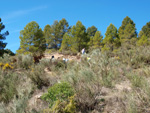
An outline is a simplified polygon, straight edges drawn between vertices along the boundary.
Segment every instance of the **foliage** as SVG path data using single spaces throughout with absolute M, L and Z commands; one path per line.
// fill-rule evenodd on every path
M 52 48 L 54 44 L 52 43 L 54 43 L 53 40 L 52 36 L 53 38 L 52 33 L 51 35 L 52 30 L 50 25 L 46 25 L 44 28 L 44 32 L 43 30 L 44 34 L 44 38 L 46 39 L 46 44 L 47 48 Z
M 71 87 L 69 83 L 65 82 L 60 82 L 62 83 L 58 83 L 54 85 L 48 89 L 48 93 L 44 93 L 46 94 L 42 95 L 42 99 L 47 101 L 48 102 L 49 102 L 51 108 L 53 104 L 58 100 L 62 101 L 67 99 L 69 97 L 74 95 L 74 91 L 72 87 Z
M 16 56 L 18 57 L 16 58 L 17 62 L 16 61 L 17 65 L 17 68 L 29 69 L 29 66 L 30 68 L 33 64 L 34 63 L 33 58 L 31 55 L 25 55 L 21 54 Z
M 15 52 L 14 54 L 10 49 L 6 49 L 5 48 L 4 53 L 11 55 L 9 56 L 15 56 Z
M 97 30 L 98 29 L 94 26 L 90 26 L 92 27 L 88 27 L 87 30 L 87 34 L 89 38 L 92 36 L 94 36 Z
M 71 50 L 74 52 L 80 52 L 82 48 L 85 48 L 87 46 L 88 40 L 86 32 L 86 29 L 84 25 L 79 21 L 76 23 L 77 24 L 73 26 L 71 30 L 72 37 L 71 38 Z
M 144 26 L 143 26 L 139 34 L 139 38 L 138 36 L 139 39 L 137 43 L 139 44 L 137 45 L 140 45 L 145 46 L 150 44 L 150 39 L 149 41 L 150 37 L 150 22 L 149 22 Z
M 6 73 L 1 73 L 0 76 L 0 85 L 1 89 L 0 94 L 0 112 L 3 113 L 9 113 L 11 112 L 16 113 L 20 113 L 29 112 L 27 108 L 29 97 L 30 99 L 31 93 L 32 91 L 33 93 L 33 87 L 34 87 L 29 78 L 23 73 L 19 74 L 11 71 L 8 71 L 6 75 Z
M 117 57 L 118 55 L 120 59 L 123 63 L 128 65 L 131 66 L 131 67 L 136 69 L 137 68 L 141 68 L 145 66 L 145 65 L 149 65 L 150 63 L 150 54 L 149 49 L 150 47 L 148 46 L 146 47 L 135 47 L 130 50 L 124 49 L 125 50 L 120 49 L 116 54 L 117 54 Z
M 4 65 L 2 69 L 5 70 L 9 69 L 13 69 L 13 66 L 7 63 L 5 64 Z
M 117 39 L 118 38 L 117 29 L 113 24 L 110 24 L 107 29 L 107 32 L 106 30 L 104 41 L 103 39 L 104 46 L 103 50 L 109 50 L 113 51 L 115 43 L 115 39 Z
M 75 113 L 76 111 L 76 106 L 74 98 L 74 96 L 69 97 L 67 100 L 65 100 L 62 101 L 58 100 L 56 101 L 53 107 L 49 109 L 46 109 L 42 112 L 46 113 L 50 112 L 59 113 Z
M 5 28 L 5 24 L 4 26 L 2 22 L 1 23 L 1 19 L 0 17 L 0 56 L 2 56 L 4 52 L 4 48 L 5 48 L 7 43 L 4 43 L 3 40 L 5 40 L 7 35 L 9 35 L 9 32 L 7 31 L 3 33 L 1 33 L 1 31 Z
M 44 35 L 46 39 L 46 43 L 47 47 L 52 49 L 53 48 L 58 49 L 59 47 L 60 44 L 61 46 L 63 35 L 67 32 L 68 32 L 70 28 L 68 22 L 67 23 L 66 19 L 63 18 L 62 20 L 58 21 L 54 21 L 53 25 L 49 26 L 51 25 L 46 25 L 44 29 Z
M 89 41 L 91 40 L 91 37 L 92 39 L 97 31 L 97 28 L 94 26 L 90 26 L 92 27 L 88 27 L 86 33 L 87 33 L 87 37 Z M 92 46 L 90 42 L 89 47 L 90 46 Z
M 6 103 L 8 103 L 13 99 L 15 94 L 17 94 L 17 90 L 16 90 L 18 79 L 17 80 L 17 75 L 13 73 L 12 74 L 10 73 L 2 73 L 1 71 L 0 80 L 0 85 L 1 89 L 0 90 L 0 101 L 2 101 Z
M 138 46 L 148 46 L 150 43 L 148 38 L 146 38 L 148 37 L 143 34 L 139 39 L 137 43 Z
M 121 43 L 121 45 L 127 48 L 130 48 L 130 46 L 137 44 L 135 43 L 137 38 L 137 34 L 135 26 L 135 22 L 134 24 L 133 20 L 131 20 L 127 15 L 122 22 L 122 24 L 119 29 L 118 32 Z
M 102 39 L 103 37 L 99 31 L 97 31 L 94 36 L 93 39 L 90 40 L 91 41 L 92 40 L 93 44 L 93 48 L 98 48 L 102 46 Z
M 39 26 L 35 21 L 31 21 L 33 22 L 28 23 L 20 33 L 20 37 L 19 37 L 21 41 L 20 42 L 20 49 L 16 51 L 18 52 L 16 53 L 29 54 L 34 54 L 38 52 L 39 53 L 43 53 L 45 51 L 46 47 L 46 42 L 44 37 L 43 36 L 43 32 L 41 28 L 39 28 Z
M 36 65 L 31 67 L 31 70 L 28 74 L 28 76 L 33 82 L 37 87 L 37 88 L 41 89 L 43 86 L 49 86 L 50 84 L 50 82 L 47 76 L 46 75 L 45 71 L 44 70 L 44 66 L 39 64 Z
M 5 64 L 6 63 L 11 63 L 11 58 L 9 54 L 4 53 L 2 57 L 0 57 L 0 62 Z
M 58 51 L 63 51 L 64 53 L 64 50 L 70 50 L 70 40 L 71 38 L 69 34 L 67 33 L 65 33 L 63 37 L 63 38 L 60 50 Z

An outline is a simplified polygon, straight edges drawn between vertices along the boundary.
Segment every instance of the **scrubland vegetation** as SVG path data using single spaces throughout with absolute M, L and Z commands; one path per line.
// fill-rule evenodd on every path
M 143 47 L 133 48 L 129 50 L 121 50 L 121 49 L 116 52 L 106 51 L 108 52 L 102 52 L 98 49 L 93 50 L 88 54 L 81 57 L 81 62 L 72 61 L 67 63 L 67 68 L 62 64 L 61 60 L 51 64 L 49 60 L 43 59 L 37 64 L 34 63 L 32 56 L 28 55 L 24 55 L 14 56 L 18 60 L 12 64 L 14 57 L 7 55 L 3 58 L 1 58 L 0 78 L 0 88 L 1 86 L 0 99 L 1 103 L 0 104 L 1 112 L 42 112 L 49 113 L 53 112 L 60 113 L 62 112 L 67 113 L 84 112 L 82 113 L 93 112 L 112 112 L 110 111 L 119 112 L 133 113 L 146 112 L 150 112 L 149 106 L 150 95 L 149 88 L 150 90 L 149 76 L 150 72 L 149 63 L 150 59 L 148 50 L 150 49 L 148 45 L 147 47 Z M 34 93 L 37 89 L 41 90 L 45 87 L 45 93 L 42 94 L 40 101 L 44 101 L 47 103 L 44 107 L 39 109 L 37 104 L 36 108 L 29 110 L 30 106 L 32 109 L 33 105 L 29 106 L 29 101 L 32 97 Z M 50 70 L 51 74 L 45 71 L 46 68 Z M 88 57 L 92 58 L 89 60 L 85 59 Z
M 20 33 L 20 47 L 16 55 L 12 54 L 10 50 L 4 50 L 6 44 L 1 43 L 0 72 L 0 113 L 104 113 L 108 112 L 123 113 L 146 113 L 150 112 L 150 47 L 149 45 L 150 27 L 148 22 L 145 26 L 144 25 L 138 36 L 137 34 L 134 22 L 127 16 L 122 22 L 122 26 L 118 29 L 112 24 L 108 27 L 104 38 L 94 25 L 86 30 L 86 29 L 79 20 L 76 25 L 71 28 L 64 18 L 60 22 L 56 21 L 52 26 L 46 25 L 43 32 L 36 22 L 29 23 Z M 51 54 L 59 53 L 65 55 L 72 55 L 76 56 L 76 59 L 70 60 L 66 63 L 60 58 L 53 61 L 43 56 L 46 54 Z M 85 46 L 87 54 L 82 55 L 78 52 Z M 9 33 L 7 32 L 0 36 L 1 41 Z M 0 28 L 4 29 L 4 26 Z

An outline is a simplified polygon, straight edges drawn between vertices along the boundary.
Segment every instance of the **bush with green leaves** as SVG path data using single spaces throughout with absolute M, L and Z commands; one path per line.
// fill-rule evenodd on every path
M 11 63 L 11 56 L 8 54 L 4 53 L 2 57 L 0 57 L 0 63 Z
M 0 78 L 0 101 L 3 101 L 5 103 L 9 103 L 14 97 L 14 95 L 17 95 L 17 89 L 16 89 L 18 81 L 20 81 L 18 79 L 18 75 L 14 73 L 8 72 L 10 73 L 2 73 L 1 71 Z
M 150 50 L 149 52 L 150 46 L 145 47 L 139 46 L 141 47 L 135 47 L 131 49 L 127 50 L 128 49 L 121 49 L 116 52 L 116 56 L 118 56 L 122 62 L 123 63 L 132 67 L 133 68 L 141 68 L 145 66 L 146 65 L 150 65 Z
M 44 70 L 45 68 L 45 66 L 40 64 L 41 63 L 34 65 L 30 68 L 31 70 L 27 72 L 28 76 L 39 89 L 40 89 L 44 86 L 49 86 L 50 82 L 47 75 L 46 74 Z
M 2 76 L 0 79 L 0 85 L 1 89 L 0 96 L 0 113 L 21 113 L 30 112 L 27 108 L 28 104 L 28 100 L 31 98 L 31 94 L 35 88 L 35 87 L 30 78 L 27 77 L 26 73 L 16 73 L 10 72 L 6 75 L 5 73 L 6 78 L 5 76 L 2 80 Z
M 70 97 L 74 95 L 74 91 L 70 84 L 66 82 L 60 82 L 62 83 L 57 83 L 53 85 L 53 86 L 48 89 L 48 93 L 46 93 L 42 95 L 42 99 L 48 102 L 49 102 L 50 107 L 52 107 L 54 103 L 58 100 L 62 101 L 68 99 L 68 97 Z
M 75 96 L 72 96 L 70 97 L 66 100 L 61 101 L 63 100 L 59 101 L 61 100 L 57 100 L 53 106 L 51 107 L 53 108 L 44 109 L 43 112 L 46 113 L 76 113 L 76 109 Z
M 23 55 L 18 55 L 17 58 L 17 68 L 20 68 L 29 69 L 29 67 L 30 67 L 34 64 L 33 59 L 34 58 L 30 55 L 25 55 L 21 54 Z
M 81 62 L 74 62 L 74 64 L 67 68 L 69 69 L 69 70 L 63 73 L 63 79 L 71 84 L 74 88 L 77 96 L 76 97 L 77 107 L 82 111 L 88 112 L 94 110 L 94 109 L 100 112 L 102 110 L 98 109 L 101 108 L 98 104 L 102 102 L 96 97 L 100 96 L 102 87 L 112 88 L 116 85 L 115 84 L 119 83 L 125 74 L 124 70 L 126 69 L 126 65 L 122 65 L 120 61 L 111 57 L 110 53 L 102 53 L 98 48 L 87 55 L 82 57 Z M 87 57 L 92 58 L 89 60 L 87 60 Z

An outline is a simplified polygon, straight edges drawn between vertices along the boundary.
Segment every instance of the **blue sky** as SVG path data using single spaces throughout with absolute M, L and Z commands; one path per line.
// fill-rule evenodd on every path
M 101 31 L 102 35 L 105 36 L 105 34 L 106 30 L 110 23 L 114 24 L 118 29 L 121 25 L 122 21 L 126 16 L 128 16 L 135 22 L 137 30 L 138 33 L 145 24 L 150 21 L 150 16 L 149 14 L 150 10 L 149 3 L 150 5 L 150 0 L 1 0 L 0 4 L 1 4 L 0 16 L 2 19 L 3 24 L 5 25 L 5 29 L 1 32 L 8 30 L 10 34 L 6 38 L 6 39 L 7 40 L 3 41 L 8 43 L 6 48 L 11 49 L 14 53 L 19 48 L 20 44 L 20 38 L 19 40 L 20 31 L 24 29 L 24 28 L 28 23 L 32 21 L 36 21 L 43 30 L 44 26 L 48 24 L 52 25 L 55 20 L 60 20 L 63 18 L 65 18 L 71 26 L 75 25 L 78 20 L 80 20 L 85 27 L 87 28 L 93 25 L 97 27 L 99 31 Z

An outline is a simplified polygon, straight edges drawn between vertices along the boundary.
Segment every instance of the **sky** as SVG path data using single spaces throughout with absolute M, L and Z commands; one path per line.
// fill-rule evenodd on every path
M 133 20 L 136 25 L 137 30 L 138 34 L 141 29 L 146 23 L 150 21 L 150 10 L 149 3 L 150 5 L 150 0 L 0 0 L 0 18 L 1 18 L 4 25 L 5 25 L 5 29 L 0 32 L 2 33 L 9 30 L 9 34 L 4 41 L 8 44 L 7 45 L 5 49 L 9 49 L 15 53 L 18 48 L 19 50 L 20 42 L 20 38 L 19 40 L 20 32 L 28 23 L 32 21 L 36 21 L 43 30 L 44 28 L 47 24 L 52 25 L 55 20 L 60 20 L 64 17 L 68 22 L 70 26 L 71 26 L 75 25 L 78 20 L 82 22 L 83 25 L 87 28 L 92 26 L 92 25 L 96 26 L 101 33 L 102 33 L 103 37 L 105 37 L 105 33 L 107 28 L 110 24 L 111 23 L 115 25 L 118 29 L 121 25 L 123 20 L 126 16 L 128 16 Z

